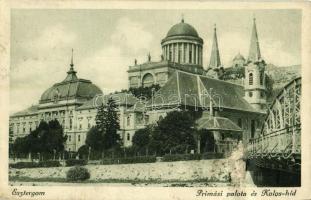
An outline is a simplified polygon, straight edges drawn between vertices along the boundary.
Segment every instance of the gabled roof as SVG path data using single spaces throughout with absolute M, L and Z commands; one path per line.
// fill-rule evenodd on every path
M 166 84 L 160 89 L 148 103 L 148 107 L 174 106 L 174 105 L 198 107 L 204 108 L 208 108 L 212 102 L 213 107 L 217 107 L 237 110 L 251 112 L 261 112 L 254 109 L 244 98 L 244 89 L 242 86 L 238 85 L 228 82 L 203 76 L 188 73 L 179 71 L 176 71 L 170 78 Z
M 27 116 L 37 114 L 38 109 L 38 105 L 32 105 L 32 106 L 24 110 L 17 112 L 10 116 L 13 116 L 11 117 L 23 116 Z
M 85 102 L 84 104 L 77 108 L 77 110 L 90 109 L 95 108 L 101 104 L 102 103 L 106 104 L 110 98 L 114 99 L 116 104 L 119 106 L 122 106 L 131 107 L 136 104 L 139 100 L 134 96 L 130 93 L 121 92 L 121 93 L 110 94 L 106 95 L 102 95 L 96 96 L 90 100 Z
M 203 117 L 197 120 L 196 123 L 196 128 L 199 130 L 203 129 L 210 130 L 218 130 L 229 131 L 242 132 L 243 130 L 233 122 L 230 119 L 222 117 L 214 117 L 208 116 L 210 117 Z

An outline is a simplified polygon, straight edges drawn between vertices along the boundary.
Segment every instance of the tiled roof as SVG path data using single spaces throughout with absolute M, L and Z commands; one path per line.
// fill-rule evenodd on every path
M 138 99 L 130 93 L 121 92 L 123 93 L 121 93 L 117 93 L 113 94 L 103 95 L 96 96 L 90 100 L 85 102 L 84 104 L 79 107 L 78 106 L 78 110 L 89 109 L 95 108 L 103 102 L 104 104 L 105 105 L 108 101 L 108 99 L 113 98 L 118 106 L 125 106 L 132 107 L 137 101 L 138 103 Z
M 243 131 L 242 129 L 229 119 L 228 118 L 218 117 L 202 117 L 196 121 L 196 128 L 199 130 L 203 129 L 210 130 L 224 130 L 240 132 Z
M 244 90 L 242 86 L 223 81 L 217 79 L 209 78 L 205 76 L 196 75 L 180 71 L 176 71 L 170 78 L 166 84 L 158 91 L 156 93 L 152 99 L 148 102 L 148 106 L 160 107 L 163 106 L 172 106 L 178 104 L 182 106 L 192 106 L 203 107 L 207 108 L 210 104 L 210 100 L 212 100 L 213 107 L 217 107 L 238 110 L 252 112 L 258 112 L 243 98 L 244 94 Z
M 34 105 L 24 110 L 17 112 L 12 115 L 12 117 L 20 116 L 24 116 L 36 114 L 38 110 L 38 105 Z

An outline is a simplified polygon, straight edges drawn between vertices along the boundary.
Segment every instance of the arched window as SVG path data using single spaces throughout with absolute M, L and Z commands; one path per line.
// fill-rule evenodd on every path
M 249 85 L 253 85 L 253 74 L 251 72 L 249 75 Z
M 78 140 L 80 143 L 80 139 L 81 139 L 79 134 L 78 136 Z
M 181 45 L 179 45 L 178 56 L 178 63 L 181 63 L 182 53 Z
M 263 85 L 264 79 L 264 73 L 262 71 L 260 74 L 260 85 Z
M 142 80 L 143 84 L 143 87 L 148 87 L 154 84 L 154 78 L 152 74 L 148 73 L 144 75 L 143 78 L 143 82 Z
M 130 141 L 130 133 L 127 133 L 127 141 Z
M 252 97 L 253 95 L 252 91 L 249 91 L 249 97 Z
M 127 119 L 127 126 L 130 126 L 130 116 L 128 116 Z

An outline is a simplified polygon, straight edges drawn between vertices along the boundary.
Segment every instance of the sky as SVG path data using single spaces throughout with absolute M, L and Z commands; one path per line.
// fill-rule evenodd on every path
M 74 64 L 78 77 L 90 80 L 97 85 L 106 93 L 127 88 L 128 84 L 127 70 L 129 66 L 134 64 L 134 58 L 140 63 L 146 62 L 148 53 L 150 52 L 152 61 L 159 61 L 161 53 L 161 41 L 173 25 L 180 22 L 183 15 L 185 22 L 193 26 L 204 41 L 203 52 L 203 65 L 206 69 L 208 64 L 211 50 L 214 24 L 216 24 L 221 60 L 225 67 L 230 66 L 233 57 L 239 53 L 247 57 L 249 47 L 253 19 L 255 15 L 262 57 L 269 63 L 279 66 L 287 66 L 301 64 L 301 10 L 124 10 L 107 9 L 79 10 L 54 10 L 26 9 L 20 10 L 16 9 L 11 11 L 11 55 L 10 78 L 10 109 L 12 113 L 22 110 L 32 105 L 37 104 L 42 93 L 54 84 L 63 80 L 69 68 L 72 47 L 74 51 Z

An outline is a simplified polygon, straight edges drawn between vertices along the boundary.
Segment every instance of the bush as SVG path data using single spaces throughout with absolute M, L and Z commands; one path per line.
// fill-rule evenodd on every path
M 68 159 L 70 160 L 66 160 L 66 166 L 73 166 L 80 165 L 78 166 L 85 165 L 87 164 L 87 161 L 82 159 L 77 160 L 75 159 Z
M 129 157 L 119 158 L 103 159 L 101 163 L 102 164 L 106 165 L 111 164 L 124 164 L 141 163 L 151 163 L 156 162 L 156 157 L 154 156 L 139 156 L 135 157 Z
M 79 166 L 75 166 L 75 167 L 70 168 L 67 173 L 66 176 L 67 180 L 70 181 L 74 181 L 72 182 L 78 181 L 82 181 L 86 180 L 90 178 L 90 174 L 87 168 Z
M 55 161 L 51 160 L 50 161 L 46 161 L 38 162 L 39 163 L 35 162 L 19 162 L 11 164 L 9 164 L 10 169 L 11 168 L 15 168 L 19 169 L 24 168 L 31 168 L 48 167 L 57 167 L 61 166 L 60 162 L 59 161 Z

